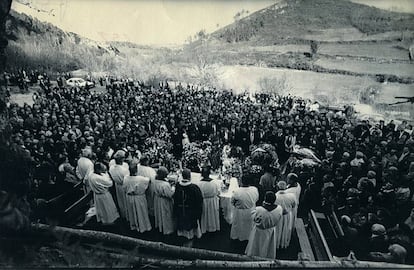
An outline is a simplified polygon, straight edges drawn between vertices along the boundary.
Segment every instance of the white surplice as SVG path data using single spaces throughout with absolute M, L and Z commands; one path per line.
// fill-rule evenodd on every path
M 255 209 L 255 205 L 258 200 L 259 196 L 258 191 L 256 187 L 251 186 L 249 187 L 240 187 L 234 191 L 231 201 L 235 208 L 233 218 L 230 236 L 232 240 L 233 239 L 237 239 L 241 241 L 249 240 L 249 236 L 253 226 L 253 220 L 251 216 L 251 212 Z

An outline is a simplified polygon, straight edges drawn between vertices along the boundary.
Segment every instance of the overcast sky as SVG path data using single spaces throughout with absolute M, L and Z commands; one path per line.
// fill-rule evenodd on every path
M 189 36 L 194 35 L 198 30 L 204 29 L 208 32 L 212 32 L 221 27 L 233 22 L 233 16 L 242 9 L 247 10 L 251 13 L 266 7 L 279 0 L 172 0 L 19 0 L 23 2 L 31 2 L 31 6 L 46 12 L 39 12 L 24 5 L 19 4 L 15 0 L 12 8 L 19 12 L 23 12 L 36 17 L 41 20 L 50 22 L 66 31 L 71 31 L 98 41 L 107 41 L 114 40 L 129 41 L 141 44 L 182 44 Z M 400 11 L 414 12 L 414 0 L 355 0 L 355 2 L 371 4 L 386 9 L 390 8 Z

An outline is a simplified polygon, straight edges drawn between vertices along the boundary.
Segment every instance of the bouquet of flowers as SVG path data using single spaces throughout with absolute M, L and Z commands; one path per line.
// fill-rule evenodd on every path
M 161 163 L 164 165 L 169 162 L 173 159 L 173 155 L 171 154 L 172 144 L 164 140 L 157 137 L 149 137 L 145 140 L 144 144 L 144 148 L 143 152 L 147 155 L 148 155 L 151 163 Z
M 251 167 L 257 165 L 255 166 L 260 166 L 263 168 L 275 168 L 273 169 L 279 168 L 278 155 L 277 155 L 275 147 L 269 144 L 261 144 L 253 147 L 250 157 L 247 162 L 249 162 Z M 259 169 L 260 168 L 256 168 L 255 170 Z
M 191 170 L 195 171 L 199 171 L 200 167 L 204 165 L 210 164 L 210 162 L 209 158 L 211 153 L 212 147 L 211 142 L 205 141 L 201 143 L 199 143 L 193 142 L 185 145 L 184 148 L 183 156 L 183 160 L 182 162 L 184 167 L 188 168 Z
M 238 153 L 238 150 L 233 148 L 233 150 L 229 145 L 225 145 L 223 148 L 222 155 L 222 171 L 223 175 L 229 178 L 234 177 L 240 180 L 241 179 L 242 171 L 242 161 L 238 156 L 237 154 L 232 156 L 232 152 L 234 152 Z

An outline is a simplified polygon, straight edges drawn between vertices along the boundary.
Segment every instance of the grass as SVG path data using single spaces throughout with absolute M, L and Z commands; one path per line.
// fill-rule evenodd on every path
M 385 11 L 376 8 L 358 4 L 349 1 L 319 0 L 286 0 L 264 9 L 253 14 L 215 32 L 214 36 L 226 42 L 232 42 L 249 41 L 255 44 L 268 44 L 291 42 L 300 40 L 302 36 L 311 33 L 316 30 L 352 28 L 356 28 L 361 32 L 369 35 L 391 31 L 399 31 L 414 30 L 413 20 L 414 15 L 410 14 Z

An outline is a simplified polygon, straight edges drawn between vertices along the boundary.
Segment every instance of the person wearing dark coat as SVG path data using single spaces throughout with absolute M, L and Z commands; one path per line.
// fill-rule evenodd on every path
M 203 206 L 203 198 L 202 193 L 199 187 L 191 182 L 191 171 L 188 169 L 184 169 L 182 173 L 182 180 L 180 180 L 176 188 L 175 192 L 173 196 L 174 202 L 174 207 L 173 209 L 175 218 L 177 219 L 177 235 L 182 236 L 190 240 L 195 237 L 200 238 L 202 234 L 201 233 L 200 222 L 202 214 Z

